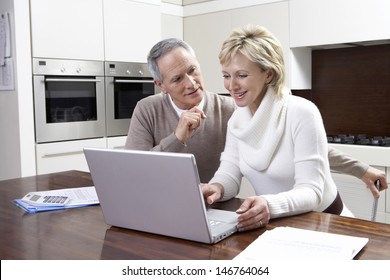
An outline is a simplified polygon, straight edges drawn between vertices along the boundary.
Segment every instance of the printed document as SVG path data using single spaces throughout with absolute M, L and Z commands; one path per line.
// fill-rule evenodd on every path
M 68 203 L 62 206 L 33 206 L 25 202 L 20 199 L 14 199 L 13 202 L 18 206 L 24 210 L 29 213 L 33 213 L 45 211 L 59 210 L 61 209 L 81 207 L 100 204 L 98 198 L 94 185 L 89 187 L 70 188 L 55 190 L 44 191 L 34 192 L 39 195 L 60 196 L 65 196 L 70 198 Z
M 259 259 L 274 260 L 343 260 L 353 259 L 356 255 L 368 242 L 368 238 L 334 234 L 316 231 L 300 229 L 289 227 L 279 227 L 266 231 L 253 242 L 243 251 L 235 257 L 235 260 L 255 260 Z

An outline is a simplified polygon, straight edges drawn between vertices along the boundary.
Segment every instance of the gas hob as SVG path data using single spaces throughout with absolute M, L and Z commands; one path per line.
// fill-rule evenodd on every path
M 390 137 L 388 136 L 379 136 L 369 137 L 363 134 L 359 135 L 342 134 L 340 135 L 328 135 L 327 137 L 328 143 L 341 144 L 363 145 L 371 146 L 375 146 L 390 147 Z

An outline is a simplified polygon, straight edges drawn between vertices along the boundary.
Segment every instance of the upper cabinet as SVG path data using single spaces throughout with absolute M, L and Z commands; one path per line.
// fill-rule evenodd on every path
M 160 12 L 161 0 L 141 0 L 137 1 L 125 0 L 35 0 L 31 0 L 32 53 L 34 57 L 94 60 L 120 61 L 131 62 L 146 62 L 146 57 L 149 50 L 155 43 L 161 39 L 161 17 Z
M 156 0 L 144 1 L 112 0 L 103 0 L 104 6 L 104 32 L 105 60 L 110 61 L 141 62 L 146 62 L 148 52 L 155 43 L 161 39 L 161 18 L 160 11 L 161 1 Z
M 386 0 L 329 0 L 325 1 L 321 0 L 290 0 L 290 47 L 302 47 L 339 44 L 353 42 L 385 40 L 390 38 L 390 18 L 389 14 L 390 8 L 390 1 Z
M 65 1 L 61 0 L 31 0 L 31 19 L 32 41 L 32 57 L 59 58 L 95 60 L 104 60 L 104 55 L 103 15 L 102 4 L 102 0 L 69 0 Z

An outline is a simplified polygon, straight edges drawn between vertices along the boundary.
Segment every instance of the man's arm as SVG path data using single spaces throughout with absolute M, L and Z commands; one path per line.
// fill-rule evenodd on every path
M 167 136 L 161 137 L 162 133 L 159 135 L 155 135 L 161 128 L 159 124 L 160 120 L 152 114 L 159 114 L 153 110 L 147 110 L 149 106 L 153 107 L 152 103 L 147 104 L 145 105 L 138 103 L 133 113 L 125 145 L 125 149 L 152 151 L 159 151 L 176 152 L 183 148 L 183 144 L 174 136 L 174 131 L 170 131 L 164 134 Z M 164 116 L 161 116 L 161 121 L 164 121 Z
M 379 197 L 380 194 L 375 185 L 375 181 L 379 180 L 381 184 L 381 190 L 387 189 L 387 184 L 386 175 L 383 171 L 379 170 L 353 158 L 345 153 L 338 150 L 330 146 L 329 147 L 328 156 L 330 165 L 330 169 L 338 172 L 354 176 L 359 179 L 363 181 L 371 191 L 374 197 Z
M 184 149 L 186 140 L 200 127 L 202 122 L 206 117 L 203 112 L 195 107 L 181 114 L 178 123 L 176 116 L 174 120 L 168 116 L 158 111 L 158 108 L 154 108 L 153 103 L 145 103 L 139 102 L 134 110 L 131 120 L 128 135 L 126 141 L 125 148 L 128 149 L 161 151 L 166 152 L 179 152 Z

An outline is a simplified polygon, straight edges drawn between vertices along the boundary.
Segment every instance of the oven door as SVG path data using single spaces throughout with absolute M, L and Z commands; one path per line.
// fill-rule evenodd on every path
M 38 75 L 34 77 L 34 95 L 36 134 L 36 142 L 40 143 L 60 141 L 104 137 L 105 135 L 105 117 L 104 94 L 104 76 L 52 76 Z
M 106 77 L 105 84 L 106 82 L 106 118 L 107 136 L 126 136 L 129 130 L 130 120 L 138 101 L 148 96 L 155 94 L 155 86 L 152 78 L 144 78 L 140 79 L 121 77 Z

